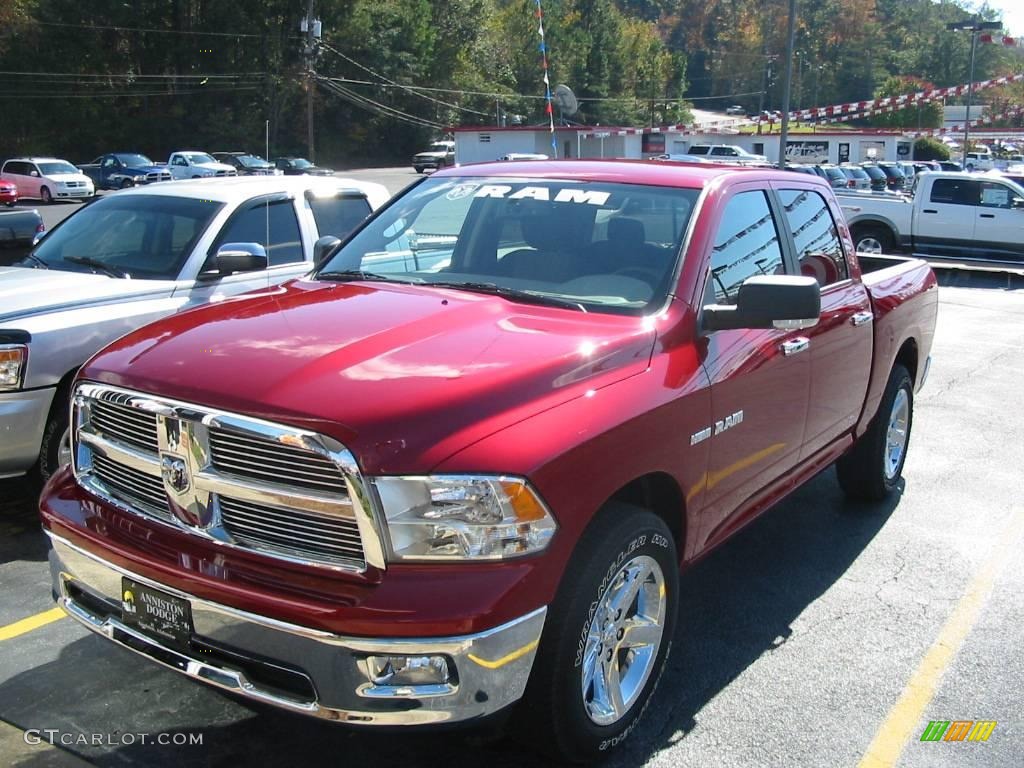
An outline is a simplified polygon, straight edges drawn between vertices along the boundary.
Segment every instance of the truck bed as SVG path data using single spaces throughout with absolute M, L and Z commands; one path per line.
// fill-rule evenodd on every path
M 862 280 L 870 295 L 874 314 L 874 329 L 875 349 L 869 386 L 862 419 L 857 428 L 858 436 L 866 426 L 877 409 L 893 366 L 901 351 L 904 339 L 920 339 L 920 346 L 913 357 L 920 361 L 917 369 L 910 371 L 916 392 L 923 384 L 928 371 L 926 364 L 933 340 L 938 304 L 938 286 L 935 274 L 928 263 L 918 257 L 860 254 L 856 255 L 862 271 Z

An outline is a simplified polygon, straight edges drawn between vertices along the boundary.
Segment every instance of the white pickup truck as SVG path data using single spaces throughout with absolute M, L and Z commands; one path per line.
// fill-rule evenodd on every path
M 101 198 L 75 212 L 49 232 L 17 266 L 0 268 L 0 478 L 24 474 L 34 468 L 43 480 L 71 459 L 67 431 L 70 383 L 78 368 L 104 345 L 143 325 L 181 310 L 253 290 L 266 289 L 310 271 L 316 262 L 390 197 L 383 185 L 341 178 L 255 176 L 170 183 L 131 188 Z
M 170 154 L 167 164 L 174 180 L 180 179 L 233 176 L 237 175 L 237 171 L 233 166 L 217 161 L 210 155 L 204 152 L 194 151 L 177 151 Z
M 845 215 L 857 250 L 868 253 L 888 253 L 897 250 L 910 252 L 916 256 L 1024 265 L 1024 188 L 1011 180 L 992 176 L 954 172 L 923 172 L 916 177 L 910 197 L 892 198 L 863 194 L 839 192 L 838 199 Z

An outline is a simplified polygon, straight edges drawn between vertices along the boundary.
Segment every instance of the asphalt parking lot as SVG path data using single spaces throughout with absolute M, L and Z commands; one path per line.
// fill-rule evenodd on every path
M 646 718 L 610 766 L 794 766 L 1019 767 L 1024 761 L 1024 642 L 1024 503 L 1019 496 L 1024 418 L 1015 395 L 1024 377 L 1024 277 L 943 271 L 940 314 L 930 379 L 918 399 L 903 492 L 884 505 L 860 506 L 845 502 L 831 471 L 825 472 L 684 575 L 675 650 Z M 333 726 L 251 706 L 189 681 L 99 639 L 53 610 L 44 538 L 37 527 L 31 490 L 25 482 L 0 481 L 0 719 L 0 751 L 13 765 L 44 766 L 77 757 L 99 766 L 335 765 L 488 766 L 499 768 L 544 763 L 528 747 L 507 737 L 484 738 L 472 733 L 374 733 Z M 921 742 L 920 735 L 932 720 L 995 720 L 988 742 Z M 69 735 L 61 752 L 25 745 L 22 732 L 33 729 Z M 360 172 L 395 191 L 417 177 L 410 169 Z M 163 733 L 201 737 L 202 744 L 141 743 Z

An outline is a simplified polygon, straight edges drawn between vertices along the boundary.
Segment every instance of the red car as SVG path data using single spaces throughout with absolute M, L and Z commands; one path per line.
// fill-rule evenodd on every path
M 4 204 L 8 207 L 13 207 L 18 200 L 18 193 L 16 184 L 4 180 L 0 180 L 0 203 Z
M 922 260 L 858 258 L 830 187 L 820 179 L 780 171 L 646 162 L 528 161 L 474 165 L 440 171 L 405 191 L 354 232 L 313 275 L 266 292 L 181 313 L 126 335 L 82 367 L 73 390 L 73 468 L 54 475 L 40 499 L 59 604 L 87 627 L 184 675 L 297 712 L 351 724 L 422 726 L 470 721 L 516 709 L 535 743 L 571 761 L 597 758 L 628 739 L 658 681 L 675 631 L 680 572 L 834 461 L 841 486 L 853 497 L 878 501 L 899 485 L 911 429 L 914 396 L 926 379 L 937 311 L 936 277 Z

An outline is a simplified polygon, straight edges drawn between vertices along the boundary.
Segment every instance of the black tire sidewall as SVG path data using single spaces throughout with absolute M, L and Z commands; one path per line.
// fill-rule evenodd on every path
M 531 686 L 545 688 L 546 702 L 538 707 L 531 704 L 531 716 L 547 719 L 552 743 L 548 746 L 561 757 L 574 761 L 590 760 L 606 754 L 626 740 L 640 721 L 658 683 L 671 649 L 677 613 L 679 567 L 674 543 L 666 525 L 653 513 L 634 507 L 617 504 L 603 511 L 607 513 L 587 531 L 571 561 L 558 596 L 548 612 L 548 626 L 539 653 Z M 657 561 L 662 570 L 666 588 L 666 612 L 662 638 L 653 669 L 640 695 L 625 716 L 614 725 L 598 726 L 587 715 L 582 695 L 583 650 L 590 625 L 603 591 L 624 563 L 643 554 Z
M 61 440 L 69 425 L 69 415 L 66 395 L 58 391 L 58 396 L 63 402 L 55 402 L 52 408 L 43 433 L 37 468 L 39 479 L 44 482 L 60 469 L 58 459 Z
M 43 186 L 40 191 L 40 197 L 41 201 L 45 204 L 51 204 L 53 200 L 52 194 L 47 187 Z
M 893 490 L 899 483 L 909 450 L 912 433 L 913 415 L 913 384 L 908 371 L 903 366 L 899 366 L 894 369 L 882 403 L 884 410 L 879 411 L 879 421 L 877 425 L 879 432 L 876 438 L 879 446 L 877 459 L 879 463 L 878 470 L 882 479 L 882 483 L 887 491 Z M 906 430 L 906 437 L 900 462 L 894 475 L 890 478 L 885 473 L 885 454 L 888 426 L 897 394 L 900 389 L 905 389 L 908 397 L 908 412 Z

